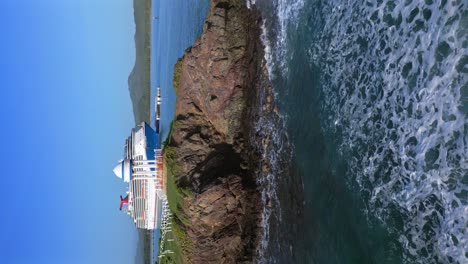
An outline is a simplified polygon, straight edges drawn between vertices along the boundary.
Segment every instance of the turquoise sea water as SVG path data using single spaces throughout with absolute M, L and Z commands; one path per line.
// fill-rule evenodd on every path
M 468 9 L 466 1 L 408 0 L 404 1 L 382 0 L 377 1 L 343 0 L 257 0 L 250 3 L 261 11 L 265 20 L 263 40 L 266 46 L 266 58 L 280 108 L 293 149 L 291 173 L 277 177 L 303 178 L 304 202 L 300 217 L 290 220 L 279 210 L 270 214 L 270 223 L 278 222 L 280 228 L 269 231 L 283 233 L 281 237 L 271 235 L 261 259 L 263 263 L 468 263 L 468 151 L 467 147 L 468 79 Z M 283 207 L 294 194 L 281 193 L 272 195 L 278 197 L 279 208 Z

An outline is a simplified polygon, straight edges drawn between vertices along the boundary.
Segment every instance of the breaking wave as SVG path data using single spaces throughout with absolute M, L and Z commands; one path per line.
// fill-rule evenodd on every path
M 282 212 L 278 195 L 278 178 L 288 173 L 288 164 L 290 163 L 291 155 L 287 139 L 285 138 L 285 134 L 283 126 L 283 120 L 277 116 L 269 114 L 262 114 L 257 122 L 255 127 L 257 135 L 264 139 L 261 153 L 264 163 L 257 179 L 257 183 L 261 189 L 261 197 L 263 205 L 261 227 L 262 225 L 262 235 L 257 253 L 257 263 L 276 263 L 275 256 L 268 253 L 281 246 L 277 238 L 278 234 L 272 233 L 271 228 L 276 228 L 281 221 Z
M 250 9 L 252 5 L 256 5 L 262 12 L 263 17 L 262 34 L 261 38 L 265 48 L 265 58 L 270 79 L 274 79 L 276 75 L 276 70 L 280 69 L 280 74 L 286 74 L 288 69 L 286 66 L 288 53 L 294 52 L 288 48 L 288 30 L 293 30 L 297 28 L 299 14 L 304 5 L 304 0 L 275 0 L 271 1 L 259 0 L 251 0 L 247 2 Z M 265 6 L 274 6 L 274 9 L 265 8 Z M 272 51 L 274 48 L 275 52 Z
M 281 223 L 282 213 L 281 202 L 278 196 L 279 188 L 279 178 L 288 175 L 292 157 L 292 151 L 287 136 L 284 119 L 276 110 L 272 110 L 276 107 L 274 102 L 278 98 L 272 99 L 276 95 L 269 85 L 260 86 L 258 100 L 259 100 L 257 112 L 258 118 L 255 123 L 255 138 L 261 139 L 262 144 L 259 150 L 263 164 L 260 165 L 261 169 L 258 173 L 257 183 L 261 191 L 261 198 L 263 204 L 261 226 L 263 230 L 259 245 L 257 251 L 256 263 L 279 263 L 276 254 L 282 246 L 279 237 L 279 231 L 270 231 L 278 229 Z M 273 79 L 274 73 L 275 61 L 279 61 L 272 50 L 272 46 L 267 29 L 269 22 L 277 23 L 277 19 L 269 19 L 264 15 L 261 27 L 262 33 L 260 37 L 264 47 L 264 57 L 269 79 Z M 286 15 L 286 12 L 294 12 L 287 5 L 286 1 L 278 0 L 278 9 Z M 286 34 L 287 19 L 283 19 L 281 28 L 283 33 L 279 38 L 284 38 Z M 256 0 L 247 0 L 247 7 L 250 8 L 258 4 Z M 282 43 L 280 39 L 275 39 L 275 44 Z M 271 108 L 265 112 L 265 107 Z
M 397 235 L 404 250 L 404 260 L 413 263 L 468 263 L 468 120 L 466 116 L 468 112 L 468 7 L 465 1 L 395 1 L 391 0 L 375 1 L 357 1 L 331 0 L 324 4 L 317 1 L 305 7 L 304 0 L 276 0 L 269 4 L 270 9 L 263 8 L 268 3 L 258 0 L 250 2 L 259 7 L 264 15 L 262 40 L 265 46 L 265 57 L 271 79 L 278 73 L 287 78 L 290 59 L 295 50 L 289 45 L 289 33 L 296 31 L 305 13 L 317 15 L 315 19 L 321 21 L 310 26 L 311 41 L 307 44 L 310 63 L 320 69 L 322 106 L 321 110 L 322 130 L 336 138 L 341 158 L 348 160 L 348 186 L 358 185 L 368 213 L 374 215 L 388 227 L 388 231 Z
M 389 226 L 391 232 L 397 232 L 406 251 L 405 259 L 411 262 L 426 263 L 437 262 L 468 263 L 468 163 L 466 106 L 461 95 L 468 87 L 468 33 L 468 13 L 466 5 L 460 2 L 438 3 L 431 1 L 382 1 L 382 3 L 330 1 L 324 12 L 328 14 L 322 32 L 310 48 L 311 63 L 325 66 L 322 73 L 324 105 L 322 113 L 326 131 L 331 131 L 341 139 L 340 152 L 349 157 L 350 183 L 357 182 L 369 207 L 369 211 L 385 223 L 393 222 L 397 214 L 403 221 L 402 226 L 394 225 Z

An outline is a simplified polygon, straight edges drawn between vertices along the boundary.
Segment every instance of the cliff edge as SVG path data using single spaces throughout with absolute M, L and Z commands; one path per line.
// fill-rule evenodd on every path
M 177 95 L 176 114 L 172 129 L 165 148 L 166 162 L 168 169 L 168 196 L 171 208 L 174 212 L 176 231 L 181 249 L 182 263 L 250 263 L 254 261 L 260 236 L 260 225 L 262 204 L 259 189 L 256 183 L 256 173 L 260 164 L 257 143 L 252 141 L 253 123 L 250 110 L 257 100 L 257 89 L 260 72 L 264 72 L 262 64 L 263 48 L 259 39 L 261 19 L 259 13 L 246 8 L 244 0 L 212 0 L 202 34 L 186 52 L 176 66 L 174 83 Z

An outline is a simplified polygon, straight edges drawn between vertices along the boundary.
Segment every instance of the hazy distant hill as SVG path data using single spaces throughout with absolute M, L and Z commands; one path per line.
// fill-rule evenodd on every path
M 134 0 L 134 16 L 136 27 L 135 37 L 136 57 L 135 65 L 128 79 L 129 90 L 133 106 L 133 111 L 136 125 L 143 121 L 150 122 L 150 67 L 151 43 L 151 0 Z
M 141 229 L 137 229 L 138 235 L 138 240 L 136 254 L 134 258 L 134 264 L 150 264 L 151 248 L 150 249 L 151 238 L 150 231 Z

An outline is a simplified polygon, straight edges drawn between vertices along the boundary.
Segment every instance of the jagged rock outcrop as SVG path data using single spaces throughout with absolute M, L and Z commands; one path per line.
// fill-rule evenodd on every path
M 250 263 L 254 260 L 256 249 L 260 235 L 260 224 L 261 200 L 255 177 L 258 164 L 258 156 L 248 135 L 251 134 L 252 122 L 247 111 L 254 101 L 258 72 L 261 68 L 262 53 L 263 49 L 260 42 L 260 17 L 257 12 L 247 9 L 243 0 L 212 0 L 202 34 L 186 52 L 180 62 L 180 75 L 176 85 L 177 96 L 176 116 L 170 141 L 171 157 L 178 165 L 178 169 L 173 171 L 178 188 L 185 190 L 192 194 L 184 196 L 180 212 L 189 223 L 179 222 L 191 243 L 191 248 L 185 252 L 184 261 L 194 263 Z

